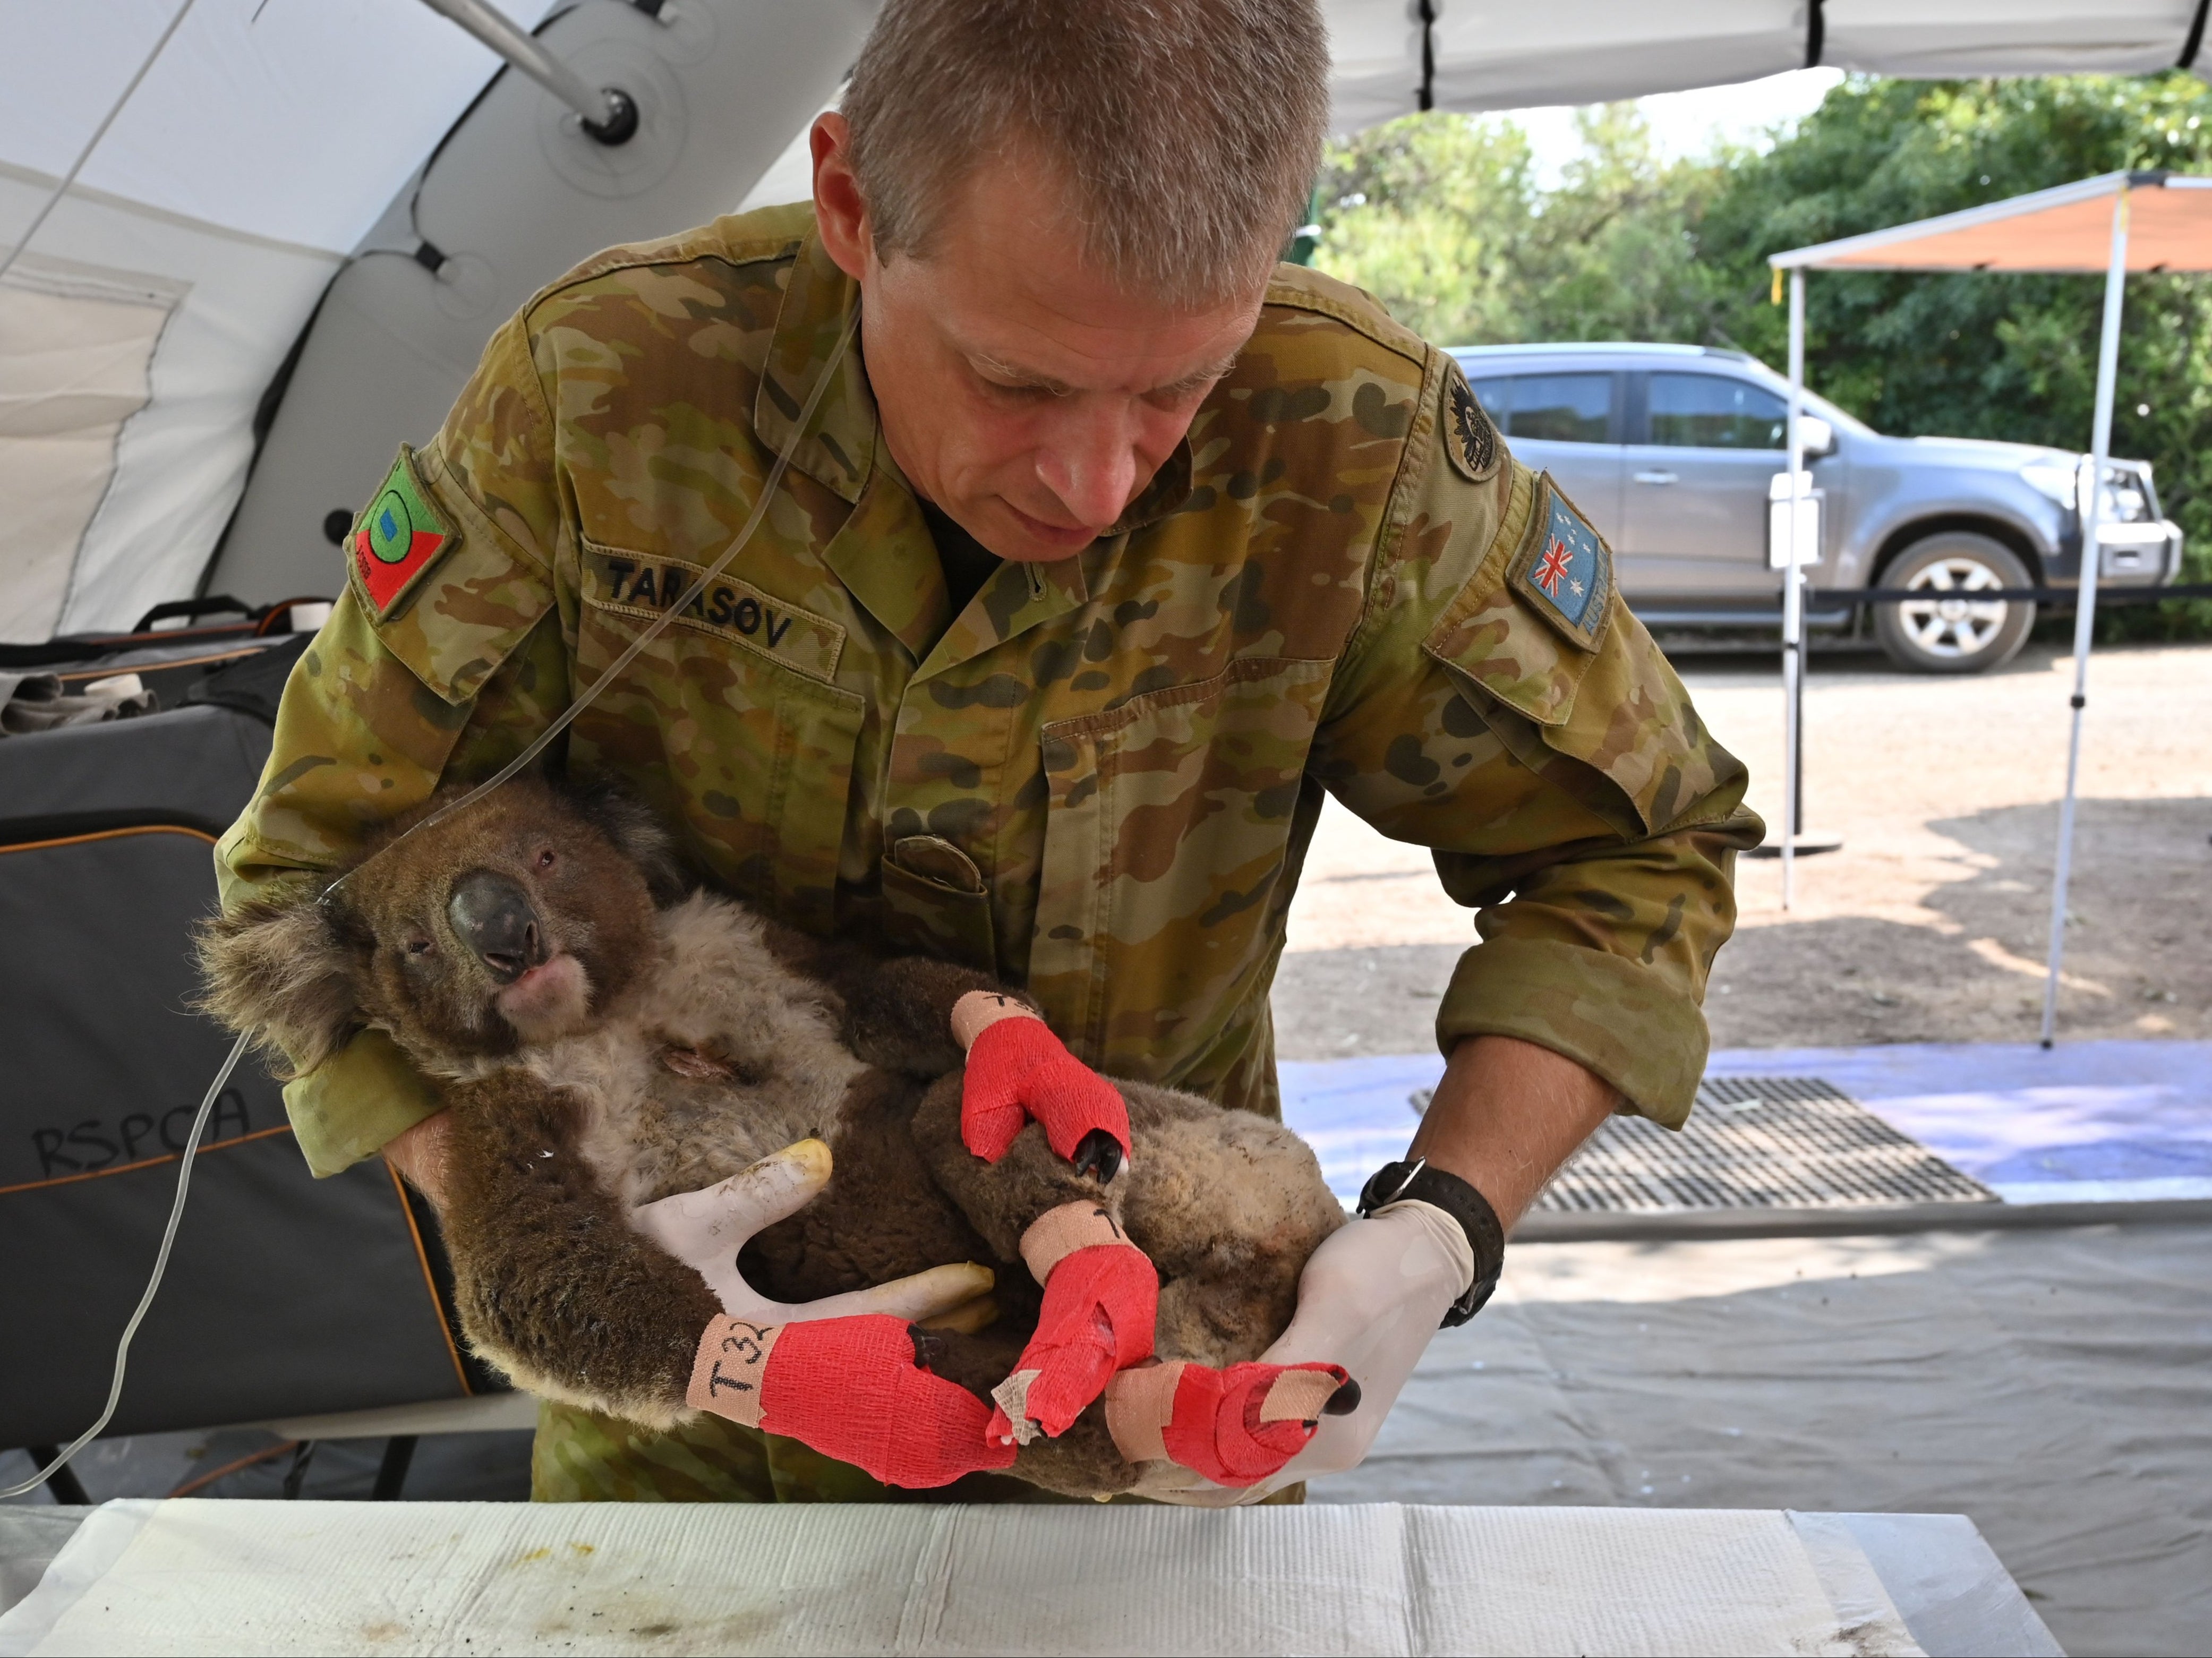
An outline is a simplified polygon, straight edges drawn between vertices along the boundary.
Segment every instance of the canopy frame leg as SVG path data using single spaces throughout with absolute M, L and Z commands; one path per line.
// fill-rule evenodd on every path
M 2073 651 L 2074 670 L 2069 752 L 2056 848 L 2047 972 L 2039 1042 L 2047 1050 L 2055 1045 L 2058 993 L 2061 987 L 2087 672 L 2101 564 L 2100 518 L 2103 486 L 2108 461 L 2126 270 L 2130 193 L 2124 183 L 2114 199 L 2111 246 L 2106 281 L 2090 459 L 2086 485 L 2076 480 L 2081 532 L 2081 571 Z
M 1788 368 L 1789 399 L 1786 417 L 1786 457 L 1790 483 L 1785 517 L 1782 663 L 1784 710 L 1784 761 L 1781 905 L 1785 913 L 1793 907 L 1795 894 L 1795 853 L 1801 831 L 1802 690 L 1804 667 L 1802 559 L 1798 543 L 1802 519 L 1801 497 L 1806 487 L 1802 412 L 1804 377 L 1804 276 L 1802 269 L 1790 271 Z

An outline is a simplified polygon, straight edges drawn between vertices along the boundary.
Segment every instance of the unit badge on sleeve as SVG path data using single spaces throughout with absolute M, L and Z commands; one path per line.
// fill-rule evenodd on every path
M 1509 569 L 1508 581 L 1540 616 L 1570 641 L 1584 650 L 1595 650 L 1602 637 L 1613 600 L 1612 555 L 1603 541 L 1545 473 L 1537 479 L 1538 494 L 1528 531 Z
M 1444 446 L 1452 465 L 1468 482 L 1483 483 L 1496 474 L 1501 447 L 1496 429 L 1455 360 L 1448 362 L 1443 400 L 1446 427 Z
M 387 620 L 422 576 L 458 539 L 417 477 L 411 449 L 403 445 L 390 475 L 369 506 L 356 521 L 348 544 L 352 572 L 365 601 L 377 621 Z

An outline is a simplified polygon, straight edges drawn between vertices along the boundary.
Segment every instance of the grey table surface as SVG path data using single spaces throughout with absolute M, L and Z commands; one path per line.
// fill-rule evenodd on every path
M 1931 1658 L 2063 1658 L 2063 1652 L 1971 1521 L 1964 1515 L 1936 1514 L 1847 1514 L 1792 1516 L 1804 1520 L 1831 1521 L 1844 1527 L 1863 1552 L 1915 1640 Z M 86 1506 L 0 1506 L 0 1613 L 27 1595 L 91 1509 Z

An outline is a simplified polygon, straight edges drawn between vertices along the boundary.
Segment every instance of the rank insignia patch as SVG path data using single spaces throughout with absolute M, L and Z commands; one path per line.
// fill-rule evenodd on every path
M 422 575 L 457 538 L 417 479 L 412 452 L 404 445 L 387 480 L 355 525 L 348 544 L 354 575 L 374 617 L 385 621 Z
M 1458 364 L 1455 361 L 1448 366 L 1444 393 L 1445 446 L 1453 465 L 1470 482 L 1482 483 L 1495 474 L 1500 448 L 1496 430 L 1486 412 L 1482 409 Z
M 1548 623 L 1579 647 L 1594 651 L 1602 638 L 1613 598 L 1610 554 L 1601 537 L 1558 489 L 1547 473 L 1537 479 L 1537 496 L 1528 530 L 1509 571 L 1509 583 Z

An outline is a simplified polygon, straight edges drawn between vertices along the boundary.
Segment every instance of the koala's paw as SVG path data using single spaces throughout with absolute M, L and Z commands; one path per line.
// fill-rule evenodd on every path
M 1117 1376 L 1108 1393 L 1108 1422 L 1117 1444 L 1133 1463 L 1165 1458 L 1221 1485 L 1244 1488 L 1275 1474 L 1310 1441 L 1323 1415 L 1346 1415 L 1358 1406 L 1359 1386 L 1340 1366 L 1316 1363 L 1284 1366 L 1248 1362 L 1220 1370 L 1194 1363 L 1171 1363 Z
M 1114 1374 L 1152 1354 L 1158 1289 L 1156 1270 L 1142 1252 L 1125 1242 L 1082 1247 L 1062 1258 L 1049 1270 L 1036 1330 L 1011 1374 L 992 1395 L 999 1406 L 988 1430 L 1004 1443 L 1028 1443 L 1040 1434 L 1058 1437 L 1103 1391 Z

